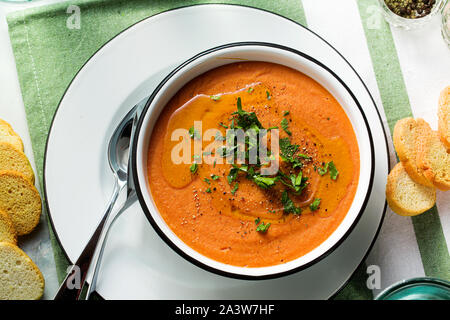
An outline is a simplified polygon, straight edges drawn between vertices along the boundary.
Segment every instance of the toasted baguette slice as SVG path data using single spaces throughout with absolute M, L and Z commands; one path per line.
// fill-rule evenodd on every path
M 10 125 L 10 124 L 5 121 L 1 119 L 0 120 L 0 142 L 7 142 L 11 144 L 18 150 L 23 151 L 23 145 L 22 141 L 20 137 L 13 129 Z
M 433 185 L 424 175 L 421 169 L 417 165 L 417 153 L 419 140 L 417 139 L 421 136 L 431 135 L 432 131 L 429 125 L 422 119 L 404 118 L 397 122 L 394 128 L 393 138 L 394 146 L 397 152 L 397 154 L 405 169 L 414 181 L 420 184 L 431 187 Z
M 25 154 L 21 151 L 16 149 L 13 145 L 7 142 L 0 142 L 0 171 L 4 170 L 15 171 L 22 173 L 33 185 L 34 183 L 34 174 L 32 168 L 28 159 Z
M 45 285 L 44 277 L 37 266 L 33 262 L 24 252 L 15 245 L 5 242 L 0 242 L 0 300 L 37 300 L 41 298 L 43 294 Z
M 39 193 L 33 184 L 24 176 L 18 172 L 8 171 L 0 171 L 0 209 L 8 213 L 12 220 L 18 236 L 30 233 L 35 228 L 39 221 L 41 212 L 41 201 Z
M 3 211 L 0 210 L 0 242 L 8 242 L 17 245 L 17 235 L 13 224 L 11 219 L 8 214 Z
M 390 173 L 388 176 L 386 188 L 386 195 L 387 201 L 391 209 L 398 214 L 404 216 L 414 216 L 422 213 L 433 207 L 436 201 L 436 192 L 434 188 L 421 185 L 412 180 L 405 169 L 402 162 L 399 162 Z
M 438 119 L 438 130 L 442 141 L 448 150 L 450 150 L 450 86 L 448 86 L 441 92 L 439 100 Z
M 435 187 L 443 191 L 450 190 L 450 154 L 448 153 L 446 148 L 440 139 L 438 132 L 433 132 L 431 136 L 427 136 L 419 137 L 419 147 L 417 161 L 418 165 L 421 169 L 427 179 L 431 181 Z

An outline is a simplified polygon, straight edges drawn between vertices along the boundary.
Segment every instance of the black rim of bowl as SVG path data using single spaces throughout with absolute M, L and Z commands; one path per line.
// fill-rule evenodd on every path
M 281 45 L 267 42 L 235 42 L 218 46 L 204 51 L 187 60 L 177 67 L 165 77 L 152 93 L 147 102 L 139 118 L 136 129 L 133 141 L 131 161 L 134 181 L 139 202 L 147 218 L 154 229 L 164 242 L 183 258 L 201 268 L 208 271 L 219 275 L 237 279 L 250 280 L 256 280 L 273 279 L 292 274 L 305 269 L 315 264 L 333 252 L 350 234 L 360 219 L 366 207 L 372 191 L 374 176 L 375 164 L 375 160 L 373 140 L 371 130 L 362 107 L 356 97 L 344 81 L 329 68 L 314 58 L 298 50 Z M 369 137 L 371 154 L 371 168 L 369 184 L 363 203 L 356 217 L 347 231 L 334 245 L 318 257 L 305 264 L 285 271 L 258 276 L 247 275 L 229 272 L 215 268 L 203 263 L 186 253 L 167 237 L 155 221 L 144 199 L 143 194 L 137 172 L 137 146 L 138 140 L 144 119 L 155 97 L 166 83 L 175 75 L 196 60 L 208 54 L 225 49 L 246 46 L 259 46 L 279 49 L 296 54 L 314 63 L 332 75 L 343 86 L 353 99 L 358 108 L 363 119 Z

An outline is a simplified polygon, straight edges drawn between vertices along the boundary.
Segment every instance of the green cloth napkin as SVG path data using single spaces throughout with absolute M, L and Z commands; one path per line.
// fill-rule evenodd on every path
M 33 148 L 39 178 L 42 186 L 44 151 L 48 133 L 54 113 L 65 90 L 76 73 L 91 56 L 104 44 L 127 27 L 147 17 L 172 8 L 203 3 L 217 3 L 240 4 L 262 8 L 283 15 L 306 26 L 301 0 L 285 0 L 269 1 L 265 0 L 235 1 L 205 1 L 193 0 L 189 1 L 145 0 L 79 0 L 34 8 L 23 11 L 14 12 L 7 17 L 10 35 L 16 62 Z M 365 281 L 366 277 L 364 264 L 362 264 L 346 287 L 338 294 L 337 299 L 373 299 L 372 292 L 366 288 Z M 82 14 L 82 28 L 78 30 L 71 30 L 66 27 L 68 15 L 66 11 L 70 3 L 80 7 Z M 63 280 L 68 263 L 52 231 L 51 237 L 59 279 Z

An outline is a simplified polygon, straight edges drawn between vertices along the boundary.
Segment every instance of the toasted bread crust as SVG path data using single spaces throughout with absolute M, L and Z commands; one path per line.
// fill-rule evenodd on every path
M 436 199 L 436 193 L 434 188 L 421 185 L 413 181 L 407 173 L 402 162 L 399 162 L 389 174 L 386 186 L 386 197 L 388 204 L 393 211 L 398 214 L 404 216 L 414 216 L 422 213 L 430 209 L 434 206 Z
M 24 148 L 23 143 L 20 137 L 13 129 L 11 125 L 7 122 L 1 119 L 0 120 L 0 141 L 3 141 L 11 143 L 16 149 L 23 152 Z
M 431 181 L 436 188 L 445 191 L 450 190 L 450 154 L 448 153 L 446 148 L 440 139 L 438 132 L 433 132 L 431 136 L 427 136 L 419 137 L 419 147 L 417 161 L 418 165 L 421 169 L 427 179 Z
M 394 127 L 393 140 L 395 149 L 400 160 L 402 162 L 405 169 L 414 181 L 420 184 L 431 187 L 433 185 L 424 175 L 420 167 L 418 167 L 417 162 L 418 137 L 431 134 L 432 131 L 429 125 L 422 119 L 405 118 L 398 121 Z
M 441 139 L 447 149 L 450 150 L 450 86 L 447 86 L 441 93 L 439 98 L 438 119 L 438 131 Z
M 28 234 L 36 227 L 39 222 L 42 208 L 40 195 L 35 187 L 23 174 L 12 171 L 0 171 L 0 209 L 8 213 L 12 220 L 18 236 Z
M 33 185 L 35 182 L 35 178 L 33 170 L 29 161 L 26 155 L 21 151 L 16 149 L 11 143 L 7 142 L 0 142 L 0 171 L 4 170 L 15 171 L 22 173 Z

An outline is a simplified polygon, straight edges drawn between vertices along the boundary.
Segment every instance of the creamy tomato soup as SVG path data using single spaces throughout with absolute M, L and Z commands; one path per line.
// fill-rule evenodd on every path
M 148 179 L 153 199 L 162 217 L 178 237 L 196 251 L 212 259 L 235 266 L 256 267 L 270 266 L 290 261 L 308 253 L 325 241 L 341 223 L 350 207 L 356 191 L 359 177 L 359 150 L 352 126 L 342 107 L 326 89 L 305 74 L 281 65 L 263 62 L 239 62 L 213 69 L 188 82 L 170 101 L 161 113 L 152 133 L 148 154 Z M 268 129 L 268 142 L 272 139 L 271 130 L 279 130 L 280 156 L 268 153 L 270 160 L 279 159 L 279 173 L 267 176 L 259 175 L 264 164 L 226 164 L 227 148 L 206 150 L 213 140 L 226 142 L 225 138 L 213 138 L 205 142 L 200 135 L 209 129 L 219 129 L 224 137 L 227 129 L 241 127 Z M 176 129 L 188 129 L 191 143 L 200 138 L 202 149 L 200 153 L 192 147 L 190 156 L 195 163 L 173 163 L 173 150 L 181 142 L 171 136 Z M 201 133 L 194 129 L 194 121 L 202 121 Z

